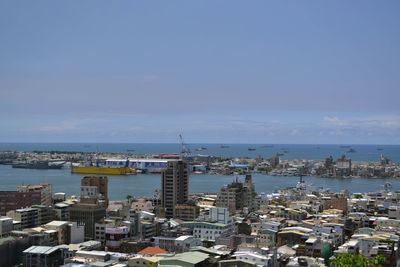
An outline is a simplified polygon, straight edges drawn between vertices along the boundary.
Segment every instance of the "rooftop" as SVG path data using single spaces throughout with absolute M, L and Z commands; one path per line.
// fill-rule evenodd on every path
M 187 262 L 193 264 L 197 264 L 201 262 L 206 260 L 209 256 L 210 255 L 200 252 L 186 252 L 184 253 L 177 254 L 174 256 L 165 258 L 160 261 L 161 266 L 162 265 L 165 265 L 165 262 L 168 266 L 168 262 L 172 261 L 180 261 Z
M 160 248 L 156 247 L 148 247 L 138 252 L 138 254 L 151 255 L 164 254 L 168 253 L 168 252 Z
M 52 221 L 48 223 L 47 222 L 46 226 L 58 226 L 56 227 L 68 224 L 68 222 L 64 221 Z
M 43 246 L 31 246 L 31 247 L 23 251 L 23 253 L 38 254 L 48 255 L 59 249 L 60 248 L 55 247 Z

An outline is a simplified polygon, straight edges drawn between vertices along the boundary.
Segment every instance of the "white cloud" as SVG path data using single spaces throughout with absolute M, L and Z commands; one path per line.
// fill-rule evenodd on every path
M 81 124 L 77 121 L 62 121 L 60 124 L 56 125 L 50 125 L 39 127 L 38 130 L 44 132 L 60 132 L 76 130 L 79 128 L 79 124 Z

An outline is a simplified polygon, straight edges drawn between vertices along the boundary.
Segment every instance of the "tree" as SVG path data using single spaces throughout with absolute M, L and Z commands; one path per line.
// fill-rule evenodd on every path
M 382 255 L 378 255 L 374 258 L 370 260 L 369 260 L 365 257 L 359 254 L 355 255 L 346 253 L 348 254 L 342 254 L 337 256 L 332 260 L 331 265 L 333 267 L 376 267 L 381 265 L 382 264 L 386 263 L 386 258 Z
M 382 266 L 380 265 L 385 264 L 387 260 L 385 256 L 381 255 L 377 255 L 374 259 L 371 260 L 371 263 L 375 265 L 373 266 Z

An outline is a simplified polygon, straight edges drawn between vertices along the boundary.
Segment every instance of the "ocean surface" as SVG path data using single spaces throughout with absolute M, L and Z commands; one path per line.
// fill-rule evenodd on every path
M 230 157 L 256 157 L 260 155 L 265 158 L 273 157 L 277 152 L 288 151 L 281 159 L 323 159 L 331 155 L 336 159 L 344 154 L 356 161 L 378 161 L 381 153 L 395 162 L 400 162 L 400 145 L 350 145 L 356 152 L 346 153 L 350 148 L 337 145 L 295 145 L 225 144 L 229 148 L 221 148 L 221 144 L 190 144 L 186 145 L 196 154 Z M 143 144 L 67 143 L 0 143 L 0 151 L 8 150 L 17 151 L 70 151 L 93 152 L 127 153 L 127 149 L 139 154 L 178 153 L 182 150 L 180 144 Z M 70 174 L 70 170 L 48 170 L 14 169 L 9 165 L 0 165 L 0 190 L 15 190 L 19 184 L 37 184 L 41 182 L 48 182 L 53 184 L 53 192 L 64 192 L 68 195 L 79 195 L 81 174 Z M 156 190 L 160 188 L 161 178 L 159 174 L 139 174 L 132 176 L 109 176 L 109 196 L 111 200 L 123 199 L 129 194 L 136 197 L 147 196 L 152 196 Z M 383 189 L 383 185 L 389 181 L 392 185 L 392 190 L 400 190 L 400 179 L 392 178 L 331 178 L 305 177 L 306 183 L 311 183 L 318 187 L 328 188 L 334 192 L 347 189 L 351 192 L 369 192 Z M 201 175 L 190 175 L 189 182 L 189 191 L 193 193 L 216 192 L 223 186 L 232 182 L 236 176 L 212 175 L 205 174 Z M 257 192 L 271 192 L 275 190 L 295 186 L 298 181 L 298 177 L 283 177 L 258 174 L 253 174 L 253 180 Z M 201 147 L 208 148 L 202 151 L 194 151 Z M 255 148 L 255 151 L 249 151 L 248 148 Z M 245 178 L 239 176 L 239 180 Z
M 339 145 L 316 145 L 276 144 L 272 145 L 252 144 L 223 144 L 230 147 L 221 149 L 221 144 L 187 144 L 186 146 L 195 154 L 231 157 L 250 157 L 254 158 L 260 155 L 264 158 L 269 158 L 286 150 L 285 156 L 281 156 L 282 159 L 324 159 L 332 155 L 334 159 L 340 158 L 343 154 L 355 161 L 379 161 L 380 153 L 397 163 L 400 162 L 400 145 L 348 145 L 357 152 L 348 153 L 349 147 L 342 147 Z M 170 144 L 118 143 L 0 143 L 0 151 L 8 150 L 17 151 L 63 151 L 94 152 L 125 153 L 140 154 L 157 154 L 162 153 L 166 154 L 181 153 L 181 144 Z M 207 148 L 199 152 L 195 150 L 201 147 Z M 249 151 L 248 148 L 254 148 L 256 151 Z

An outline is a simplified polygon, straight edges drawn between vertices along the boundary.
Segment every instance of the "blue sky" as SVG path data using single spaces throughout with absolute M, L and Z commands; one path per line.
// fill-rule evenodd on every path
M 0 122 L 2 126 L 0 142 L 177 142 L 179 133 L 183 134 L 186 142 L 229 143 L 359 143 L 400 144 L 400 109 L 398 104 L 400 97 L 400 1 L 233 1 L 0 1 Z

